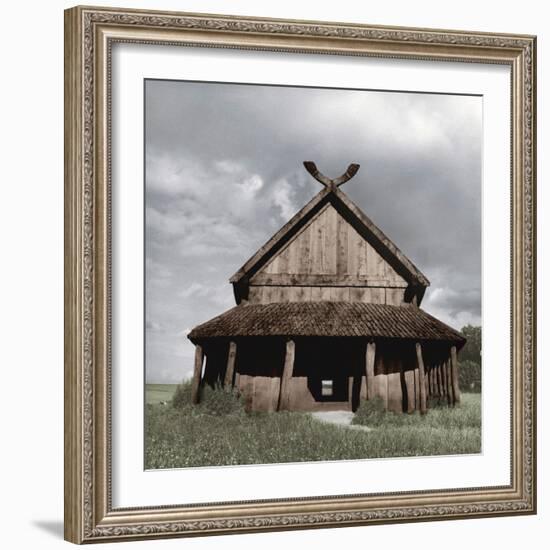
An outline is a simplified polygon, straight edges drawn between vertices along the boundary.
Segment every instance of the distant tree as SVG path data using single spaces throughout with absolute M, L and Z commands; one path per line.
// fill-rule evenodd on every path
M 467 339 L 466 343 L 460 352 L 460 361 L 471 361 L 481 365 L 481 327 L 479 326 L 466 325 L 461 330 L 462 335 Z
M 467 340 L 459 354 L 459 362 L 460 366 L 459 375 L 459 382 L 460 388 L 464 391 L 477 392 L 481 392 L 481 367 L 482 363 L 481 354 L 481 326 L 466 325 L 460 331 Z
M 481 391 L 481 365 L 472 361 L 459 361 L 459 387 L 463 392 L 480 393 Z

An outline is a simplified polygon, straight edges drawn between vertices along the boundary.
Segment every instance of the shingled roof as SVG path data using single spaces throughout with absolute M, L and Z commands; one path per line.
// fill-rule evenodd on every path
M 460 346 L 466 341 L 460 333 L 413 305 L 395 306 L 385 304 L 334 302 L 287 302 L 283 303 L 239 305 L 196 327 L 189 333 L 188 338 L 193 341 L 208 338 L 254 336 L 296 336 L 371 337 L 442 341 L 455 343 Z

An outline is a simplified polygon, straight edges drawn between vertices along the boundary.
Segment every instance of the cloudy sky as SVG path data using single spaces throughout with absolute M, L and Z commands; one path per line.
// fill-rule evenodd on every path
M 303 160 L 314 160 L 320 170 L 331 178 L 342 174 L 351 162 L 362 164 L 357 176 L 341 188 L 386 233 L 431 281 L 421 307 L 457 329 L 468 323 L 481 324 L 481 143 L 482 101 L 480 97 L 187 82 L 146 81 L 146 377 L 148 382 L 178 382 L 191 375 L 194 349 L 186 337 L 188 330 L 235 305 L 229 277 L 279 228 L 322 188 L 302 167 Z

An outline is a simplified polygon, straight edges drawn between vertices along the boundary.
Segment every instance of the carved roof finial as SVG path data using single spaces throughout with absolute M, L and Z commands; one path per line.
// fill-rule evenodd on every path
M 329 178 L 320 172 L 313 161 L 304 161 L 304 166 L 308 172 L 318 181 L 326 187 L 330 189 L 335 189 L 348 181 L 356 174 L 360 167 L 360 164 L 350 164 L 345 173 L 338 177 L 333 179 Z

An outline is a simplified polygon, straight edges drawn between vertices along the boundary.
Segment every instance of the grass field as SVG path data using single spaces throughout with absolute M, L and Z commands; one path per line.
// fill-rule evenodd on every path
M 178 385 L 176 384 L 146 384 L 145 400 L 147 404 L 158 404 L 162 402 L 170 402 L 175 392 Z
M 388 413 L 357 416 L 358 423 L 368 425 L 372 430 L 366 431 L 322 423 L 306 413 L 289 412 L 269 413 L 246 413 L 232 396 L 221 396 L 212 391 L 206 391 L 200 406 L 191 406 L 186 396 L 180 399 L 179 407 L 172 406 L 170 399 L 177 387 L 170 385 L 147 385 L 146 395 L 145 442 L 146 457 L 145 464 L 147 469 L 293 462 L 480 453 L 481 449 L 481 394 L 463 394 L 462 405 L 453 409 L 445 407 L 431 409 L 426 416 Z

